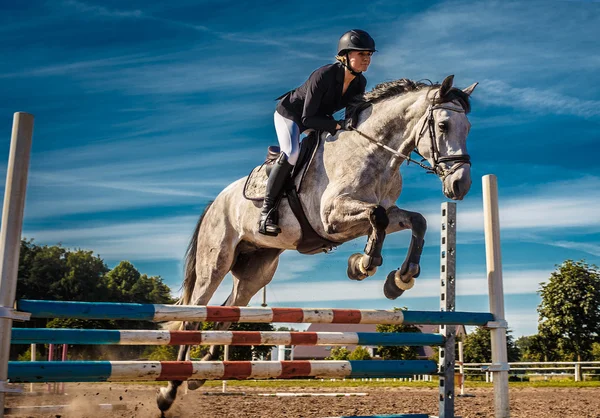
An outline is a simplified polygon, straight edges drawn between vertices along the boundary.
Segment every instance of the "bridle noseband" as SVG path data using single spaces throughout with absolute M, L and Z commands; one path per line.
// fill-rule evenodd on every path
M 356 128 L 351 129 L 381 148 L 393 154 L 395 158 L 403 159 L 407 161 L 407 165 L 411 162 L 418 165 L 429 173 L 433 173 L 438 175 L 443 180 L 448 176 L 454 173 L 461 167 L 466 164 L 472 165 L 468 154 L 444 156 L 440 156 L 437 144 L 437 138 L 434 125 L 435 121 L 433 115 L 433 110 L 443 109 L 460 113 L 466 113 L 462 106 L 460 109 L 452 107 L 444 106 L 444 104 L 430 104 L 427 109 L 427 116 L 415 142 L 414 148 L 410 153 L 414 152 L 422 158 L 421 162 L 413 159 L 409 156 L 402 154 L 399 150 L 395 150 L 367 135 Z M 418 145 L 427 128 L 428 129 L 431 141 L 430 152 L 433 163 L 430 167 L 422 163 L 426 160 L 418 151 Z M 444 165 L 451 167 L 444 169 Z

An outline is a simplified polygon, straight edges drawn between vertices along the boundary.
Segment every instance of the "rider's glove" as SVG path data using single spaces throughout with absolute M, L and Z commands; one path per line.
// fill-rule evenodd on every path
M 340 120 L 337 122 L 340 126 L 342 130 L 351 130 L 355 128 L 354 118 L 347 118 L 343 120 Z

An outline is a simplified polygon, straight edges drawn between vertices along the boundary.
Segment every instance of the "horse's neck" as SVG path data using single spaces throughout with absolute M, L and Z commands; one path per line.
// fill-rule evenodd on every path
M 416 92 L 403 95 L 374 105 L 370 115 L 361 115 L 358 121 L 362 122 L 359 127 L 360 131 L 381 143 L 405 155 L 410 154 L 414 148 L 420 125 L 419 122 L 424 115 L 426 111 L 428 103 L 425 96 L 425 92 Z M 369 144 L 371 148 L 377 147 L 375 144 Z M 361 142 L 368 141 L 362 138 Z M 354 134 L 356 138 L 360 134 Z M 389 154 L 390 159 L 393 156 Z

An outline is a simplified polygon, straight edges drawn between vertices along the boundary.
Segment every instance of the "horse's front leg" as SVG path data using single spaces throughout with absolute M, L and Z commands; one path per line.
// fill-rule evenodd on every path
M 413 287 L 415 280 L 420 274 L 420 259 L 424 244 L 424 238 L 427 227 L 425 218 L 420 213 L 407 211 L 392 205 L 387 211 L 389 222 L 387 233 L 391 233 L 407 229 L 411 229 L 412 235 L 408 253 L 400 269 L 392 271 L 388 274 L 384 287 L 384 293 L 387 298 L 392 300 L 402 295 L 404 291 Z
M 355 253 L 348 258 L 347 276 L 353 280 L 362 280 L 374 274 L 383 261 L 381 253 L 389 221 L 385 210 L 382 206 L 356 200 L 346 197 L 337 197 L 332 210 L 327 217 L 326 229 L 328 233 L 362 235 L 368 230 L 369 237 L 363 254 Z

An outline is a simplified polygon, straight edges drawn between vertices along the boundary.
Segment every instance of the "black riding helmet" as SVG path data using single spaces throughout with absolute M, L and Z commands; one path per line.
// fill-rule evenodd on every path
M 357 76 L 361 72 L 356 72 L 351 68 L 349 63 L 348 52 L 353 50 L 360 51 L 365 51 L 376 52 L 375 46 L 375 42 L 371 36 L 365 31 L 357 29 L 353 29 L 343 34 L 338 43 L 338 56 L 346 55 L 347 60 L 347 64 L 345 65 L 353 75 Z

